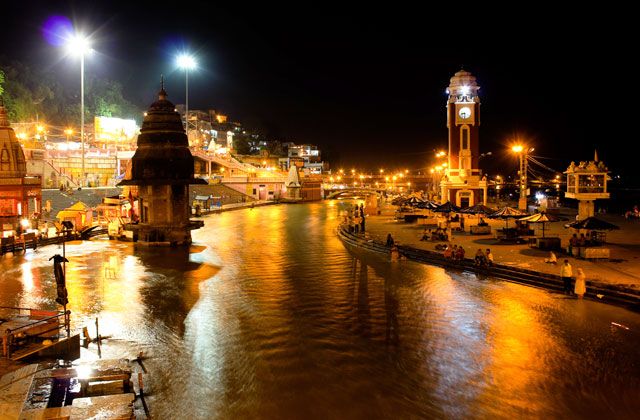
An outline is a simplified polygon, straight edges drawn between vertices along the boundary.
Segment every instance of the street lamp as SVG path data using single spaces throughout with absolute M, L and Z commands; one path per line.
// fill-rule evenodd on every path
M 188 74 L 189 70 L 196 68 L 197 64 L 194 57 L 190 55 L 186 54 L 181 54 L 177 59 L 177 63 L 179 67 L 185 70 L 185 89 L 186 93 L 185 104 L 185 130 L 188 139 L 188 119 L 189 115 L 188 98 Z
M 520 144 L 517 144 L 512 146 L 511 150 L 518 155 L 519 159 L 519 178 L 520 190 L 518 206 L 519 210 L 526 211 L 527 209 L 527 173 L 528 153 L 534 150 L 533 148 L 529 148 Z
M 80 56 L 81 72 L 81 121 L 80 125 L 81 141 L 81 168 L 80 185 L 82 186 L 84 182 L 85 172 L 85 146 L 84 123 L 84 56 L 92 51 L 89 39 L 81 34 L 76 34 L 67 41 L 67 51 L 71 54 Z

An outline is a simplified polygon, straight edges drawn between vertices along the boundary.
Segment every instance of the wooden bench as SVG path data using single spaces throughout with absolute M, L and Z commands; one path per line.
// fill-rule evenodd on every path
M 471 225 L 470 228 L 470 234 L 479 234 L 477 235 L 486 234 L 490 234 L 491 232 L 491 226 L 487 224 L 488 225 Z
M 37 244 L 38 238 L 37 238 L 35 233 L 31 232 L 32 233 L 27 233 L 23 234 L 23 245 L 25 252 L 27 248 L 37 249 Z
M 0 247 L 0 255 L 2 255 L 8 252 L 15 252 L 15 237 L 11 236 L 6 238 L 1 238 Z

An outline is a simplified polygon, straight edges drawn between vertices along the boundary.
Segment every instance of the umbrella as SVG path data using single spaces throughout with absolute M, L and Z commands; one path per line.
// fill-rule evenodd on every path
M 487 216 L 490 218 L 500 218 L 505 219 L 506 223 L 506 227 L 508 227 L 508 218 L 517 218 L 522 217 L 528 215 L 519 210 L 511 207 L 503 207 L 497 211 Z
M 449 213 L 452 212 L 459 212 L 460 208 L 454 205 L 450 202 L 447 202 L 443 204 L 432 210 L 435 212 Z
M 476 205 L 461 210 L 460 213 L 469 214 L 485 214 L 485 215 L 494 213 L 497 211 L 482 204 L 476 204 Z
M 422 202 L 417 204 L 416 207 L 418 208 L 430 210 L 436 209 L 438 206 L 439 205 L 434 202 L 430 201 L 424 201 Z
M 543 212 L 536 213 L 532 215 L 518 219 L 521 221 L 532 223 L 542 223 L 542 237 L 544 238 L 545 227 L 545 223 L 551 222 L 555 222 L 563 220 L 562 218 L 549 214 L 543 211 Z
M 406 200 L 405 200 L 403 204 L 407 204 L 413 206 L 415 206 L 420 203 L 423 203 L 423 200 L 417 197 L 413 196 Z
M 565 225 L 565 227 L 568 227 L 576 229 L 597 230 L 615 230 L 620 229 L 619 226 L 610 223 L 600 219 L 593 217 L 588 217 L 588 218 Z

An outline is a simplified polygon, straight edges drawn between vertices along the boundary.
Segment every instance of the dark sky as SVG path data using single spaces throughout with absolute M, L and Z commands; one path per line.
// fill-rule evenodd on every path
M 217 109 L 244 123 L 260 125 L 282 140 L 314 143 L 330 153 L 340 165 L 373 168 L 400 165 L 414 169 L 428 167 L 434 149 L 446 143 L 444 90 L 450 78 L 461 66 L 478 77 L 482 102 L 481 151 L 494 154 L 486 159 L 486 169 L 515 168 L 515 160 L 504 151 L 514 136 L 526 138 L 548 165 L 566 169 L 570 160 L 590 159 L 596 147 L 602 160 L 618 171 L 631 170 L 635 159 L 627 150 L 638 140 L 634 94 L 636 78 L 630 63 L 638 50 L 632 17 L 623 10 L 588 9 L 583 5 L 579 10 L 537 3 L 519 9 L 483 10 L 481 2 L 444 4 L 438 8 L 387 3 L 382 6 L 347 6 L 347 2 L 316 5 L 304 2 L 295 7 L 235 5 L 215 5 L 209 2 L 186 1 L 164 6 L 157 2 L 21 2 L 3 5 L 3 22 L 0 54 L 56 70 L 67 83 L 77 83 L 79 67 L 71 58 L 61 59 L 61 51 L 46 44 L 39 30 L 50 14 L 64 14 L 94 34 L 96 54 L 88 60 L 86 70 L 123 82 L 129 99 L 145 109 L 154 99 L 160 73 L 165 73 L 170 100 L 181 104 L 184 99 L 184 73 L 174 68 L 174 55 L 185 46 L 199 57 L 200 70 L 190 73 L 190 109 Z

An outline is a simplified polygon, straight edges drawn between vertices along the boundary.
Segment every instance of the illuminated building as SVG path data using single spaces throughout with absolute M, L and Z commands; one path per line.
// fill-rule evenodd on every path
M 94 142 L 97 147 L 101 149 L 114 150 L 132 150 L 135 146 L 139 128 L 136 124 L 135 120 L 131 119 L 125 119 L 109 117 L 102 117 L 96 116 L 94 119 Z
M 0 221 L 3 231 L 10 231 L 15 229 L 21 218 L 30 217 L 35 213 L 41 213 L 41 179 L 36 176 L 27 176 L 27 170 L 24 152 L 14 132 L 9 123 L 6 110 L 0 98 Z
M 322 162 L 320 150 L 318 150 L 317 146 L 308 144 L 296 145 L 293 143 L 286 143 L 287 149 L 287 157 L 279 159 L 279 162 L 283 170 L 289 170 L 290 167 L 295 164 L 306 174 L 322 174 L 324 167 L 324 163 Z
M 450 202 L 460 207 L 468 207 L 480 203 L 486 204 L 487 194 L 487 183 L 479 167 L 479 157 L 480 99 L 478 95 L 479 87 L 476 82 L 476 78 L 468 72 L 460 69 L 450 80 L 448 91 L 447 111 L 448 143 L 449 150 L 448 157 L 448 163 L 440 183 L 442 203 Z

